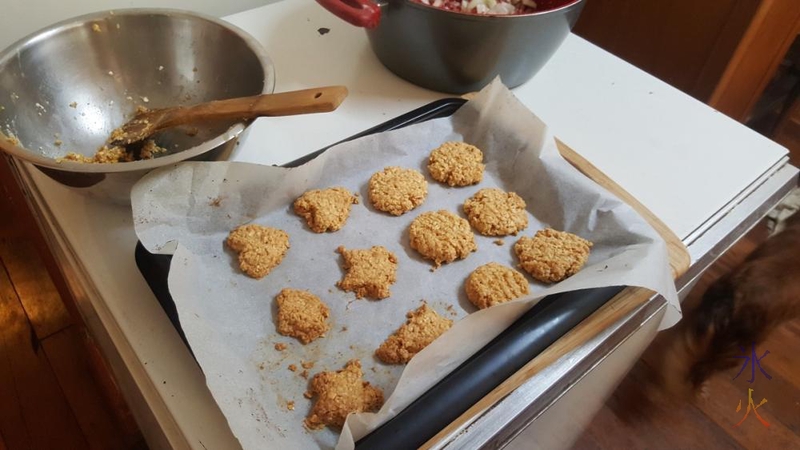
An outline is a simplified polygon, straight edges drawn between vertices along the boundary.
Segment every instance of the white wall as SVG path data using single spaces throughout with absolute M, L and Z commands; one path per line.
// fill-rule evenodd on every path
M 193 10 L 216 16 L 223 16 L 271 3 L 275 0 L 164 0 L 160 1 L 134 0 L 0 0 L 0 50 L 4 49 L 17 40 L 33 32 L 59 21 L 91 12 L 102 10 L 138 7 L 157 7 Z

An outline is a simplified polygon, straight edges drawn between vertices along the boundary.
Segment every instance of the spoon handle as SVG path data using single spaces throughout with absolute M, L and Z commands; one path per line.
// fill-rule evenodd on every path
M 329 86 L 272 94 L 264 94 L 256 96 L 214 101 L 193 106 L 176 108 L 169 112 L 169 117 L 164 120 L 159 128 L 163 128 L 206 120 L 247 119 L 265 116 L 281 116 L 334 111 L 348 95 L 347 87 L 341 86 Z

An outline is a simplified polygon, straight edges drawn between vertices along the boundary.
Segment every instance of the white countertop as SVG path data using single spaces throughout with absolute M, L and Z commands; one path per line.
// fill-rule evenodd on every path
M 555 134 L 622 185 L 684 239 L 701 229 L 785 159 L 785 149 L 578 37 L 570 36 L 556 55 L 532 81 L 514 91 L 518 97 L 555 130 Z M 174 437 L 180 436 L 199 448 L 227 448 L 233 441 L 224 420 L 205 386 L 203 376 L 137 270 L 132 256 L 136 242 L 129 209 L 102 204 L 62 187 L 28 165 L 31 178 L 61 242 L 92 290 L 80 305 L 92 330 L 104 330 L 108 343 L 119 351 L 123 364 L 114 369 L 128 371 L 162 426 Z M 310 0 L 290 0 L 231 16 L 227 19 L 251 33 L 266 47 L 276 66 L 278 91 L 341 83 L 350 88 L 350 96 L 335 114 L 259 119 L 235 156 L 238 160 L 274 164 L 286 162 L 446 95 L 415 87 L 387 72 L 371 52 L 364 32 L 337 19 Z M 332 30 L 321 36 L 316 30 L 322 26 Z

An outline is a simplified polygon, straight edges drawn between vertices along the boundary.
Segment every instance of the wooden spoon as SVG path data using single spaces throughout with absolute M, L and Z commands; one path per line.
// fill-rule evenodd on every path
M 269 94 L 215 101 L 186 107 L 182 106 L 143 111 L 136 114 L 135 117 L 113 132 L 107 143 L 108 147 L 129 145 L 143 141 L 158 131 L 180 125 L 207 120 L 249 119 L 264 116 L 283 116 L 332 111 L 337 109 L 348 93 L 345 86 L 330 86 L 273 94 Z

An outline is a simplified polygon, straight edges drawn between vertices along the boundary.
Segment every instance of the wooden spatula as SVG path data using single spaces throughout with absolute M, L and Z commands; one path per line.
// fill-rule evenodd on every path
M 330 86 L 317 88 L 215 101 L 186 107 L 182 106 L 138 112 L 135 117 L 113 132 L 107 143 L 108 147 L 130 145 L 145 140 L 158 131 L 180 125 L 213 120 L 248 119 L 265 116 L 283 116 L 332 111 L 336 109 L 349 93 L 344 86 Z

